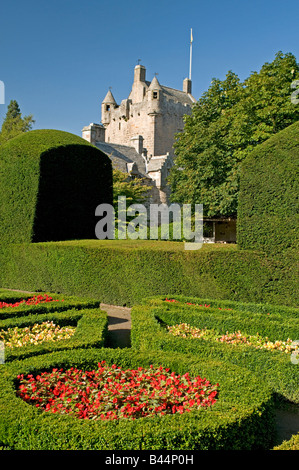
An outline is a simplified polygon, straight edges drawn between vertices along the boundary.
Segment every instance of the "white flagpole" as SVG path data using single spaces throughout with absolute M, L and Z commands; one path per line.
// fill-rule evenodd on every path
M 190 46 L 190 63 L 189 74 L 189 78 L 191 81 L 191 77 L 192 63 L 192 48 L 193 38 L 192 29 L 191 27 L 191 31 Z

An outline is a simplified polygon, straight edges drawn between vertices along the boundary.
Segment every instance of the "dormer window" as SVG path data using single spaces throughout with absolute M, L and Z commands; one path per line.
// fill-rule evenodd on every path
M 153 91 L 153 96 L 152 94 L 153 98 L 154 99 L 158 99 L 158 91 Z

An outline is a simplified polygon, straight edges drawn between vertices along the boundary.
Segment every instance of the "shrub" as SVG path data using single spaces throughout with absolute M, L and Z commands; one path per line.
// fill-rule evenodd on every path
M 0 201 L 1 223 L 0 242 L 11 243 L 30 242 L 84 238 L 95 238 L 95 210 L 98 204 L 105 202 L 112 204 L 112 169 L 110 159 L 98 149 L 80 137 L 66 132 L 55 130 L 34 130 L 12 139 L 0 147 Z
M 263 302 L 277 304 L 298 305 L 298 291 L 295 287 L 296 281 L 295 273 L 290 272 L 286 273 L 277 260 L 273 260 L 265 254 L 252 251 L 239 250 L 235 245 L 204 245 L 199 251 L 184 251 L 184 243 L 143 240 L 82 240 L 70 241 L 13 245 L 0 247 L 0 263 L 5 268 L 0 271 L 0 286 L 33 291 L 43 291 L 62 292 L 66 295 L 92 296 L 106 303 L 121 305 L 136 305 L 144 298 L 155 295 L 167 295 L 171 293 L 198 296 L 209 298 L 228 299 L 246 302 Z
M 12 305 L 17 305 L 0 309 L 0 330 L 6 330 L 10 328 L 24 328 L 32 326 L 36 324 L 41 324 L 46 321 L 53 322 L 61 327 L 70 326 L 76 327 L 75 333 L 70 338 L 58 341 L 47 341 L 36 344 L 30 344 L 16 348 L 5 347 L 5 362 L 10 362 L 14 360 L 61 350 L 70 350 L 78 348 L 103 347 L 106 341 L 108 320 L 107 319 L 107 313 L 101 310 L 99 301 L 82 299 L 78 297 L 69 297 L 53 294 L 40 294 L 41 298 L 53 299 L 53 301 L 41 302 L 36 305 L 31 303 L 27 304 L 22 302 L 26 296 L 19 297 L 16 293 L 8 293 L 2 291 L 2 300 L 0 291 L 0 304 L 5 300 L 7 303 L 13 301 Z M 27 299 L 32 299 L 32 294 L 27 294 Z
M 98 308 L 92 309 L 83 309 L 72 309 L 61 312 L 54 312 L 43 314 L 28 315 L 24 317 L 17 318 L 0 321 L 0 330 L 4 330 L 17 327 L 24 328 L 47 321 L 53 322 L 61 327 L 66 326 L 72 326 L 76 327 L 75 333 L 70 338 L 58 341 L 47 341 L 34 345 L 29 344 L 19 348 L 5 348 L 5 362 L 10 362 L 17 359 L 21 359 L 60 350 L 70 350 L 78 348 L 99 347 L 104 347 L 107 331 L 107 314 Z
M 291 249 L 290 257 L 294 256 L 298 247 L 298 230 L 299 226 L 298 195 L 299 190 L 298 183 L 299 141 L 299 122 L 296 122 L 272 137 L 252 151 L 243 163 L 240 178 L 240 189 L 238 207 L 237 236 L 239 246 L 244 249 L 259 249 L 271 254 L 284 253 Z
M 292 436 L 292 438 L 291 439 L 287 441 L 283 441 L 282 445 L 276 446 L 272 449 L 274 450 L 281 450 L 279 451 L 286 450 L 299 450 L 299 434 Z
M 9 318 L 22 317 L 28 314 L 41 314 L 49 312 L 62 312 L 71 308 L 79 310 L 85 308 L 97 308 L 99 305 L 99 300 L 84 298 L 73 296 L 66 296 L 62 294 L 49 293 L 37 294 L 27 294 L 20 296 L 19 293 L 13 293 L 9 296 L 4 292 L 1 298 L 1 290 L 0 292 L 0 321 Z M 37 299 L 40 295 L 47 298 L 47 301 L 42 301 L 32 302 L 33 296 Z M 11 306 L 7 306 L 4 304 L 11 304 Z
M 232 450 L 245 449 L 249 450 L 268 448 L 272 441 L 274 429 L 272 393 L 266 385 L 250 372 L 238 366 L 208 358 L 199 362 L 197 357 L 173 352 L 165 353 L 158 351 L 137 351 L 102 348 L 96 349 L 64 351 L 33 357 L 1 366 L 0 377 L 0 444 L 15 450 L 72 450 L 76 449 L 101 450 L 147 450 L 179 449 L 218 450 L 223 449 Z M 78 419 L 68 415 L 60 415 L 42 411 L 16 396 L 16 389 L 19 375 L 36 374 L 56 368 L 65 370 L 71 367 L 75 367 L 86 370 L 93 370 L 103 360 L 108 364 L 128 369 L 142 367 L 165 367 L 178 374 L 188 373 L 192 376 L 200 376 L 209 380 L 213 383 L 219 383 L 219 398 L 209 409 L 200 409 L 187 413 L 135 419 L 125 419 L 109 421 Z
M 20 301 L 21 300 L 26 300 L 32 297 L 35 293 L 24 292 L 22 291 L 18 291 L 7 289 L 0 289 L 0 303 L 3 302 L 7 302 L 11 303 Z

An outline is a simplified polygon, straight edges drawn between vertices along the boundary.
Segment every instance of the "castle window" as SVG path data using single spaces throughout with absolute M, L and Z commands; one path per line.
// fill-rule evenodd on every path
M 158 97 L 158 92 L 157 91 L 153 91 L 153 96 L 152 94 L 153 98 L 153 99 L 157 99 Z
M 106 111 L 110 111 L 110 106 L 108 103 L 106 106 Z
M 119 123 L 119 131 L 121 128 L 121 123 Z

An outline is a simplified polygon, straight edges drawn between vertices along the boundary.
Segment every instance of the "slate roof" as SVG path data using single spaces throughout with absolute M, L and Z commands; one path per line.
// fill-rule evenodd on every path
M 191 106 L 196 102 L 195 98 L 190 94 L 188 94 L 180 90 L 179 90 L 164 86 L 161 86 L 163 93 L 168 99 L 172 99 L 175 101 L 181 102 L 183 104 L 187 104 Z
M 175 101 L 179 102 L 183 104 L 187 104 L 191 106 L 196 102 L 195 98 L 190 94 L 185 93 L 184 91 L 165 86 L 160 84 L 156 76 L 155 76 L 150 84 L 146 82 L 149 87 L 149 90 L 154 89 L 161 89 L 163 94 L 167 99 L 171 99 Z
M 133 167 L 132 163 L 136 163 L 139 172 L 141 176 L 146 176 L 146 170 L 145 161 L 141 155 L 136 151 L 134 147 L 104 142 L 97 142 L 96 146 L 107 155 L 112 161 L 113 167 L 118 169 L 124 172 L 128 172 Z
M 149 160 L 147 169 L 149 173 L 150 172 L 155 171 L 159 171 L 162 167 L 166 160 L 167 156 L 162 156 L 160 157 L 153 157 Z

